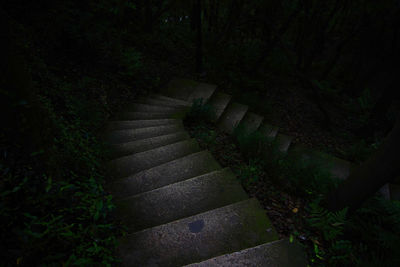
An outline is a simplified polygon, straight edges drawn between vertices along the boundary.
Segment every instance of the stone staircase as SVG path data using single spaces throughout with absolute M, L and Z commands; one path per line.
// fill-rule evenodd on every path
M 109 163 L 110 180 L 106 188 L 114 196 L 117 216 L 127 225 L 128 233 L 121 241 L 118 250 L 123 266 L 236 266 L 306 266 L 305 255 L 298 244 L 285 240 L 280 240 L 268 217 L 255 198 L 250 199 L 243 189 L 235 176 L 229 168 L 222 168 L 209 152 L 201 149 L 195 141 L 185 131 L 182 124 L 182 119 L 191 106 L 192 100 L 200 98 L 208 100 L 218 109 L 217 118 L 220 129 L 229 132 L 243 119 L 250 124 L 248 129 L 255 130 L 261 125 L 262 117 L 248 112 L 246 106 L 230 102 L 230 96 L 215 91 L 217 86 L 185 80 L 173 80 L 163 95 L 152 95 L 138 99 L 107 124 L 105 139 L 110 144 L 112 159 Z
M 293 137 L 279 133 L 279 127 L 271 125 L 264 121 L 263 117 L 248 111 L 249 107 L 235 102 L 231 101 L 231 96 L 217 91 L 210 96 L 209 91 L 203 96 L 208 99 L 208 103 L 216 110 L 216 119 L 219 129 L 228 133 L 232 133 L 236 125 L 243 124 L 249 133 L 258 130 L 277 142 L 280 152 L 294 154 L 306 160 L 310 160 L 316 162 L 321 166 L 329 170 L 333 177 L 339 179 L 346 179 L 349 175 L 352 168 L 357 167 L 350 162 L 333 156 L 323 152 L 311 149 L 301 144 L 292 144 Z M 171 81 L 165 93 L 167 95 L 182 100 L 180 92 L 184 90 L 192 91 L 199 95 L 200 88 L 204 88 L 207 84 L 198 83 L 189 80 L 181 79 L 176 79 Z M 380 193 L 388 200 L 400 200 L 400 176 L 395 181 L 387 184 L 380 189 Z M 193 99 L 190 93 L 186 93 L 185 97 L 189 100 Z
M 328 168 L 338 179 L 346 179 L 352 166 L 350 163 L 323 153 L 311 150 L 301 145 L 292 145 L 292 137 L 279 133 L 279 128 L 263 121 L 263 117 L 249 111 L 247 106 L 231 101 L 231 96 L 215 90 L 217 86 L 183 79 L 173 79 L 162 93 L 139 98 L 107 125 L 106 138 L 110 146 L 113 159 L 109 162 L 110 180 L 106 189 L 111 192 L 116 201 L 117 214 L 128 228 L 128 233 L 121 241 L 118 250 L 124 266 L 307 266 L 305 255 L 298 244 L 279 239 L 277 234 L 265 212 L 255 198 L 250 200 L 229 168 L 222 168 L 209 152 L 200 148 L 194 139 L 190 138 L 183 128 L 182 120 L 194 99 L 202 98 L 215 108 L 215 120 L 220 130 L 231 133 L 238 124 L 243 124 L 248 132 L 258 130 L 268 136 L 277 140 L 280 150 L 285 153 L 297 153 L 301 156 L 313 160 L 317 159 Z M 387 190 L 391 194 L 391 186 Z

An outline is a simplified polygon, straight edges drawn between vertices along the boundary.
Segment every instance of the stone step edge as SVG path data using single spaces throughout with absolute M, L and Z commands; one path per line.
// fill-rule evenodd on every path
M 144 131 L 147 129 L 156 129 L 162 127 L 168 127 L 175 126 L 182 127 L 183 130 L 184 128 L 184 126 L 182 120 L 177 120 L 177 122 L 175 123 L 167 124 L 163 125 L 159 125 L 146 127 L 141 128 L 125 129 L 112 130 L 108 132 L 107 133 L 107 134 L 111 134 L 121 132 L 126 132 L 133 131 L 131 132 L 138 131 Z
M 245 253 L 248 251 L 255 249 L 260 248 L 266 245 L 273 245 L 278 244 L 284 240 L 286 239 L 279 239 L 266 243 L 262 244 L 252 247 L 237 251 L 230 253 L 219 255 L 202 261 L 193 263 L 187 265 L 181 266 L 184 267 L 194 267 L 200 265 L 198 264 L 203 264 L 209 261 L 226 256 L 229 256 L 240 253 Z
M 112 160 L 107 163 L 108 167 L 114 171 L 111 172 L 116 173 L 125 172 L 126 166 L 126 161 L 130 161 L 132 158 L 136 159 L 138 158 L 149 157 L 152 152 L 157 152 L 161 151 L 158 155 L 159 157 L 163 157 L 168 153 L 162 149 L 171 148 L 176 151 L 176 146 L 185 146 L 185 149 L 190 148 L 190 151 L 195 151 L 185 155 L 189 155 L 201 151 L 201 150 L 197 141 L 194 137 L 176 142 L 151 149 L 146 151 L 134 153 L 124 156 L 116 158 Z M 127 178 L 133 175 L 150 169 L 172 161 L 182 157 L 179 157 L 150 167 L 146 167 L 134 173 L 129 174 L 123 177 Z M 131 161 L 130 163 L 127 165 L 131 165 Z
M 170 184 L 157 188 L 144 192 L 143 192 L 118 199 L 118 201 L 123 201 L 128 199 L 131 198 L 137 197 L 141 195 L 147 194 L 152 192 L 156 192 L 167 188 L 173 186 L 180 185 L 178 184 L 184 183 L 191 180 L 198 179 L 203 178 L 201 177 L 221 172 L 227 171 L 231 171 L 231 169 L 229 167 L 225 167 L 214 171 L 209 172 L 205 174 L 200 175 L 193 177 L 180 181 Z
M 170 111 L 179 111 L 179 109 L 186 109 L 190 107 L 184 106 L 178 106 L 180 105 L 174 106 L 166 106 L 157 104 L 143 103 L 133 101 L 132 103 L 131 103 L 127 106 L 125 108 L 122 112 L 147 112 L 156 113 L 161 112 L 162 114 L 165 110 L 166 112 Z M 158 111 L 152 110 L 148 111 L 144 110 L 132 111 L 135 107 L 152 108 L 154 108 L 152 107 L 161 109 Z
M 127 234 L 126 237 L 128 237 L 131 235 L 135 235 L 149 230 L 154 228 L 158 228 L 166 225 L 173 224 L 179 224 L 181 221 L 186 220 L 189 218 L 198 216 L 204 214 L 210 213 L 219 210 L 227 209 L 228 208 L 237 205 L 243 205 L 244 202 L 255 202 L 258 208 L 265 212 L 265 215 L 269 221 L 271 221 L 270 217 L 267 215 L 266 211 L 255 197 L 253 197 L 237 202 L 233 203 L 217 208 L 213 209 L 193 215 L 175 220 L 170 222 L 151 227 Z M 275 228 L 271 222 L 270 229 L 270 231 L 274 231 L 276 235 L 276 233 L 277 233 Z M 151 191 L 146 191 L 149 192 Z
M 155 94 L 153 93 L 151 94 L 146 97 L 151 98 L 158 100 L 165 100 L 167 102 L 175 103 L 179 105 L 191 107 L 190 106 L 193 104 L 188 101 L 185 101 L 183 100 L 170 97 L 160 94 Z
M 195 152 L 182 157 L 178 158 L 175 159 L 161 164 L 150 168 L 148 169 L 143 170 L 138 173 L 134 175 L 132 175 L 125 177 L 114 179 L 115 180 L 110 183 L 113 183 L 118 182 L 128 178 L 132 176 L 134 176 L 142 172 L 147 172 L 145 171 L 150 170 L 157 167 L 171 163 L 171 162 L 180 160 L 193 155 L 195 154 L 208 153 L 210 154 L 210 151 L 206 149 Z M 196 139 L 194 138 L 189 138 L 188 140 L 192 139 Z M 145 192 L 141 192 L 144 193 L 146 193 Z M 156 187 L 155 189 L 157 189 Z M 152 190 L 154 190 L 153 188 Z M 145 191 L 147 192 L 149 191 Z M 211 155 L 212 157 L 212 154 Z M 218 161 L 217 162 L 218 164 Z
M 181 123 L 181 119 L 140 119 L 138 120 L 110 120 L 106 123 L 105 124 L 103 128 L 105 132 L 108 132 L 120 130 L 129 130 L 145 128 L 159 126 L 171 125 Z M 132 128 L 113 129 L 113 126 L 117 125 L 122 125 L 126 124 L 129 128 L 129 124 L 133 122 L 134 122 L 139 125 L 141 121 L 143 124 L 154 122 L 161 123 L 149 126 L 135 126 Z
M 304 251 L 301 247 L 298 241 L 293 241 L 291 242 L 289 238 L 283 238 L 252 247 L 230 253 L 221 255 L 202 261 L 182 266 L 185 267 L 208 266 L 231 266 L 233 261 L 231 261 L 236 259 L 235 263 L 245 258 L 243 264 L 248 264 L 251 259 L 246 257 L 247 254 L 251 254 L 248 256 L 257 256 L 257 254 L 264 253 L 271 254 L 271 261 L 267 263 L 272 264 L 267 266 L 274 266 L 287 267 L 285 266 L 295 267 L 293 266 L 300 267 L 307 266 L 307 262 L 306 255 Z M 277 259 L 278 256 L 283 256 L 273 250 L 278 250 L 283 250 L 283 255 L 288 257 L 281 259 L 282 258 Z M 262 257 L 261 261 L 265 264 L 265 259 L 266 258 Z M 290 247 L 286 247 L 286 250 L 284 246 L 292 246 Z M 292 249 L 292 251 L 288 250 Z
M 196 145 L 198 145 L 198 143 L 196 139 L 194 138 L 190 138 L 188 139 L 180 140 L 175 142 L 157 147 L 147 150 L 139 152 L 128 154 L 130 155 L 123 156 L 110 160 L 109 163 L 122 159 L 124 159 L 128 158 L 132 156 L 137 156 L 138 154 L 142 154 L 151 152 L 152 150 L 155 151 L 161 149 L 161 148 L 171 146 L 171 147 L 178 144 L 179 143 L 188 143 Z M 142 140 L 138 140 L 138 141 L 145 140 L 147 139 L 140 139 Z M 169 135 L 171 134 L 166 134 Z M 163 134 L 162 136 L 164 136 Z M 158 135 L 157 137 L 159 137 Z M 149 139 L 151 139 L 150 137 Z M 134 140 L 133 142 L 135 142 Z M 194 153 L 196 153 L 195 151 Z M 193 154 L 192 152 L 191 154 Z M 158 164 L 157 166 L 159 166 Z
M 162 107 L 179 108 L 189 108 L 193 105 L 192 104 L 188 102 L 186 103 L 180 103 L 162 98 L 160 97 L 154 97 L 148 96 L 146 97 L 141 97 L 134 100 L 135 103 L 141 104 L 154 105 Z
M 236 177 L 228 167 L 224 169 L 213 171 L 177 182 L 152 190 L 118 199 L 115 203 L 122 217 L 126 218 L 128 231 L 133 232 L 149 228 L 199 214 L 214 209 L 249 199 L 249 197 Z
M 112 154 L 116 154 L 115 150 L 117 150 L 121 149 L 125 147 L 129 147 L 130 145 L 134 145 L 140 143 L 146 142 L 150 142 L 152 146 L 153 145 L 155 145 L 149 140 L 155 140 L 163 138 L 170 137 L 177 135 L 182 135 L 186 136 L 186 138 L 181 140 L 174 141 L 170 143 L 159 145 L 156 146 L 149 149 L 136 152 L 127 152 L 127 154 L 119 156 L 113 157 L 111 160 L 130 155 L 143 152 L 160 147 L 171 144 L 181 141 L 191 139 L 189 134 L 185 131 L 184 130 L 173 133 L 171 133 L 163 135 L 151 137 L 145 139 L 141 139 L 133 141 L 123 142 L 124 143 L 111 144 L 109 145 Z

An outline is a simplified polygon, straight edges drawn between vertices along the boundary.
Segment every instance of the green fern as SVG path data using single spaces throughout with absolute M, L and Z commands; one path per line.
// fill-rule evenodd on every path
M 245 125 L 239 124 L 234 130 L 234 135 L 238 143 L 240 151 L 248 158 L 262 158 L 262 154 L 264 153 L 266 145 L 268 141 L 264 134 L 258 131 L 251 133 L 247 133 Z
M 342 266 L 346 263 L 350 263 L 353 259 L 354 257 L 353 252 L 352 254 L 354 248 L 352 243 L 348 240 L 337 240 L 332 242 L 330 247 L 329 250 L 329 254 L 332 256 L 327 260 L 330 264 L 330 266 L 337 266 L 339 262 L 340 262 Z
M 374 197 L 367 201 L 362 208 L 358 209 L 356 213 L 348 223 L 348 231 L 351 232 L 354 238 L 362 241 L 362 244 L 368 249 L 365 251 L 361 251 L 362 262 L 361 267 L 365 262 L 365 266 L 373 266 L 366 263 L 379 263 L 379 266 L 400 266 L 400 248 L 398 244 L 400 237 L 400 201 L 389 201 L 379 197 Z
M 190 110 L 186 116 L 185 119 L 185 123 L 192 124 L 190 123 L 203 124 L 209 122 L 211 122 L 215 116 L 215 112 L 213 108 L 210 104 L 204 103 L 202 98 L 198 98 L 193 100 L 193 104 Z
M 371 108 L 373 104 L 371 93 L 371 92 L 370 88 L 366 88 L 362 93 L 363 94 L 359 97 L 357 99 L 359 105 L 362 110 L 366 110 Z
M 249 185 L 253 184 L 259 180 L 263 173 L 263 166 L 261 161 L 256 159 L 250 159 L 248 164 L 246 164 L 239 166 L 239 168 L 237 172 L 237 175 L 241 182 L 246 189 Z
M 317 228 L 323 235 L 324 239 L 328 241 L 331 241 L 343 234 L 344 228 L 347 221 L 346 216 L 348 209 L 347 207 L 342 210 L 335 212 L 331 212 L 327 210 L 320 206 L 320 198 L 319 198 L 309 204 L 309 208 L 310 218 L 307 220 L 311 227 Z

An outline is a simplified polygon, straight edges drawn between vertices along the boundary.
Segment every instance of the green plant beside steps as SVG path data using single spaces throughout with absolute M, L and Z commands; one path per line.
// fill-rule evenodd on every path
M 187 113 L 185 117 L 184 122 L 186 125 L 192 125 L 194 124 L 199 125 L 211 122 L 215 116 L 215 111 L 214 111 L 212 106 L 203 102 L 205 101 L 201 98 L 197 99 L 194 99 L 193 102 L 192 106 L 188 113 Z

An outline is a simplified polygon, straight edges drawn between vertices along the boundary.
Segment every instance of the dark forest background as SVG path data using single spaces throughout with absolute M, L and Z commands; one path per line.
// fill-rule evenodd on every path
M 98 139 L 105 121 L 122 106 L 139 95 L 160 90 L 172 77 L 186 77 L 213 83 L 266 117 L 300 142 L 356 163 L 362 162 L 373 153 L 393 127 L 400 106 L 398 85 L 400 46 L 400 2 L 393 0 L 374 1 L 370 0 L 285 0 L 281 1 L 207 0 L 102 0 L 94 1 L 4 0 L 0 6 L 1 54 L 0 99 L 1 111 L 0 154 L 1 192 L 0 217 L 2 261 L 9 265 L 37 265 L 41 264 L 84 265 L 113 264 L 115 242 L 124 229 L 112 216 L 112 199 L 103 189 L 105 174 L 102 163 L 106 160 L 106 148 Z

